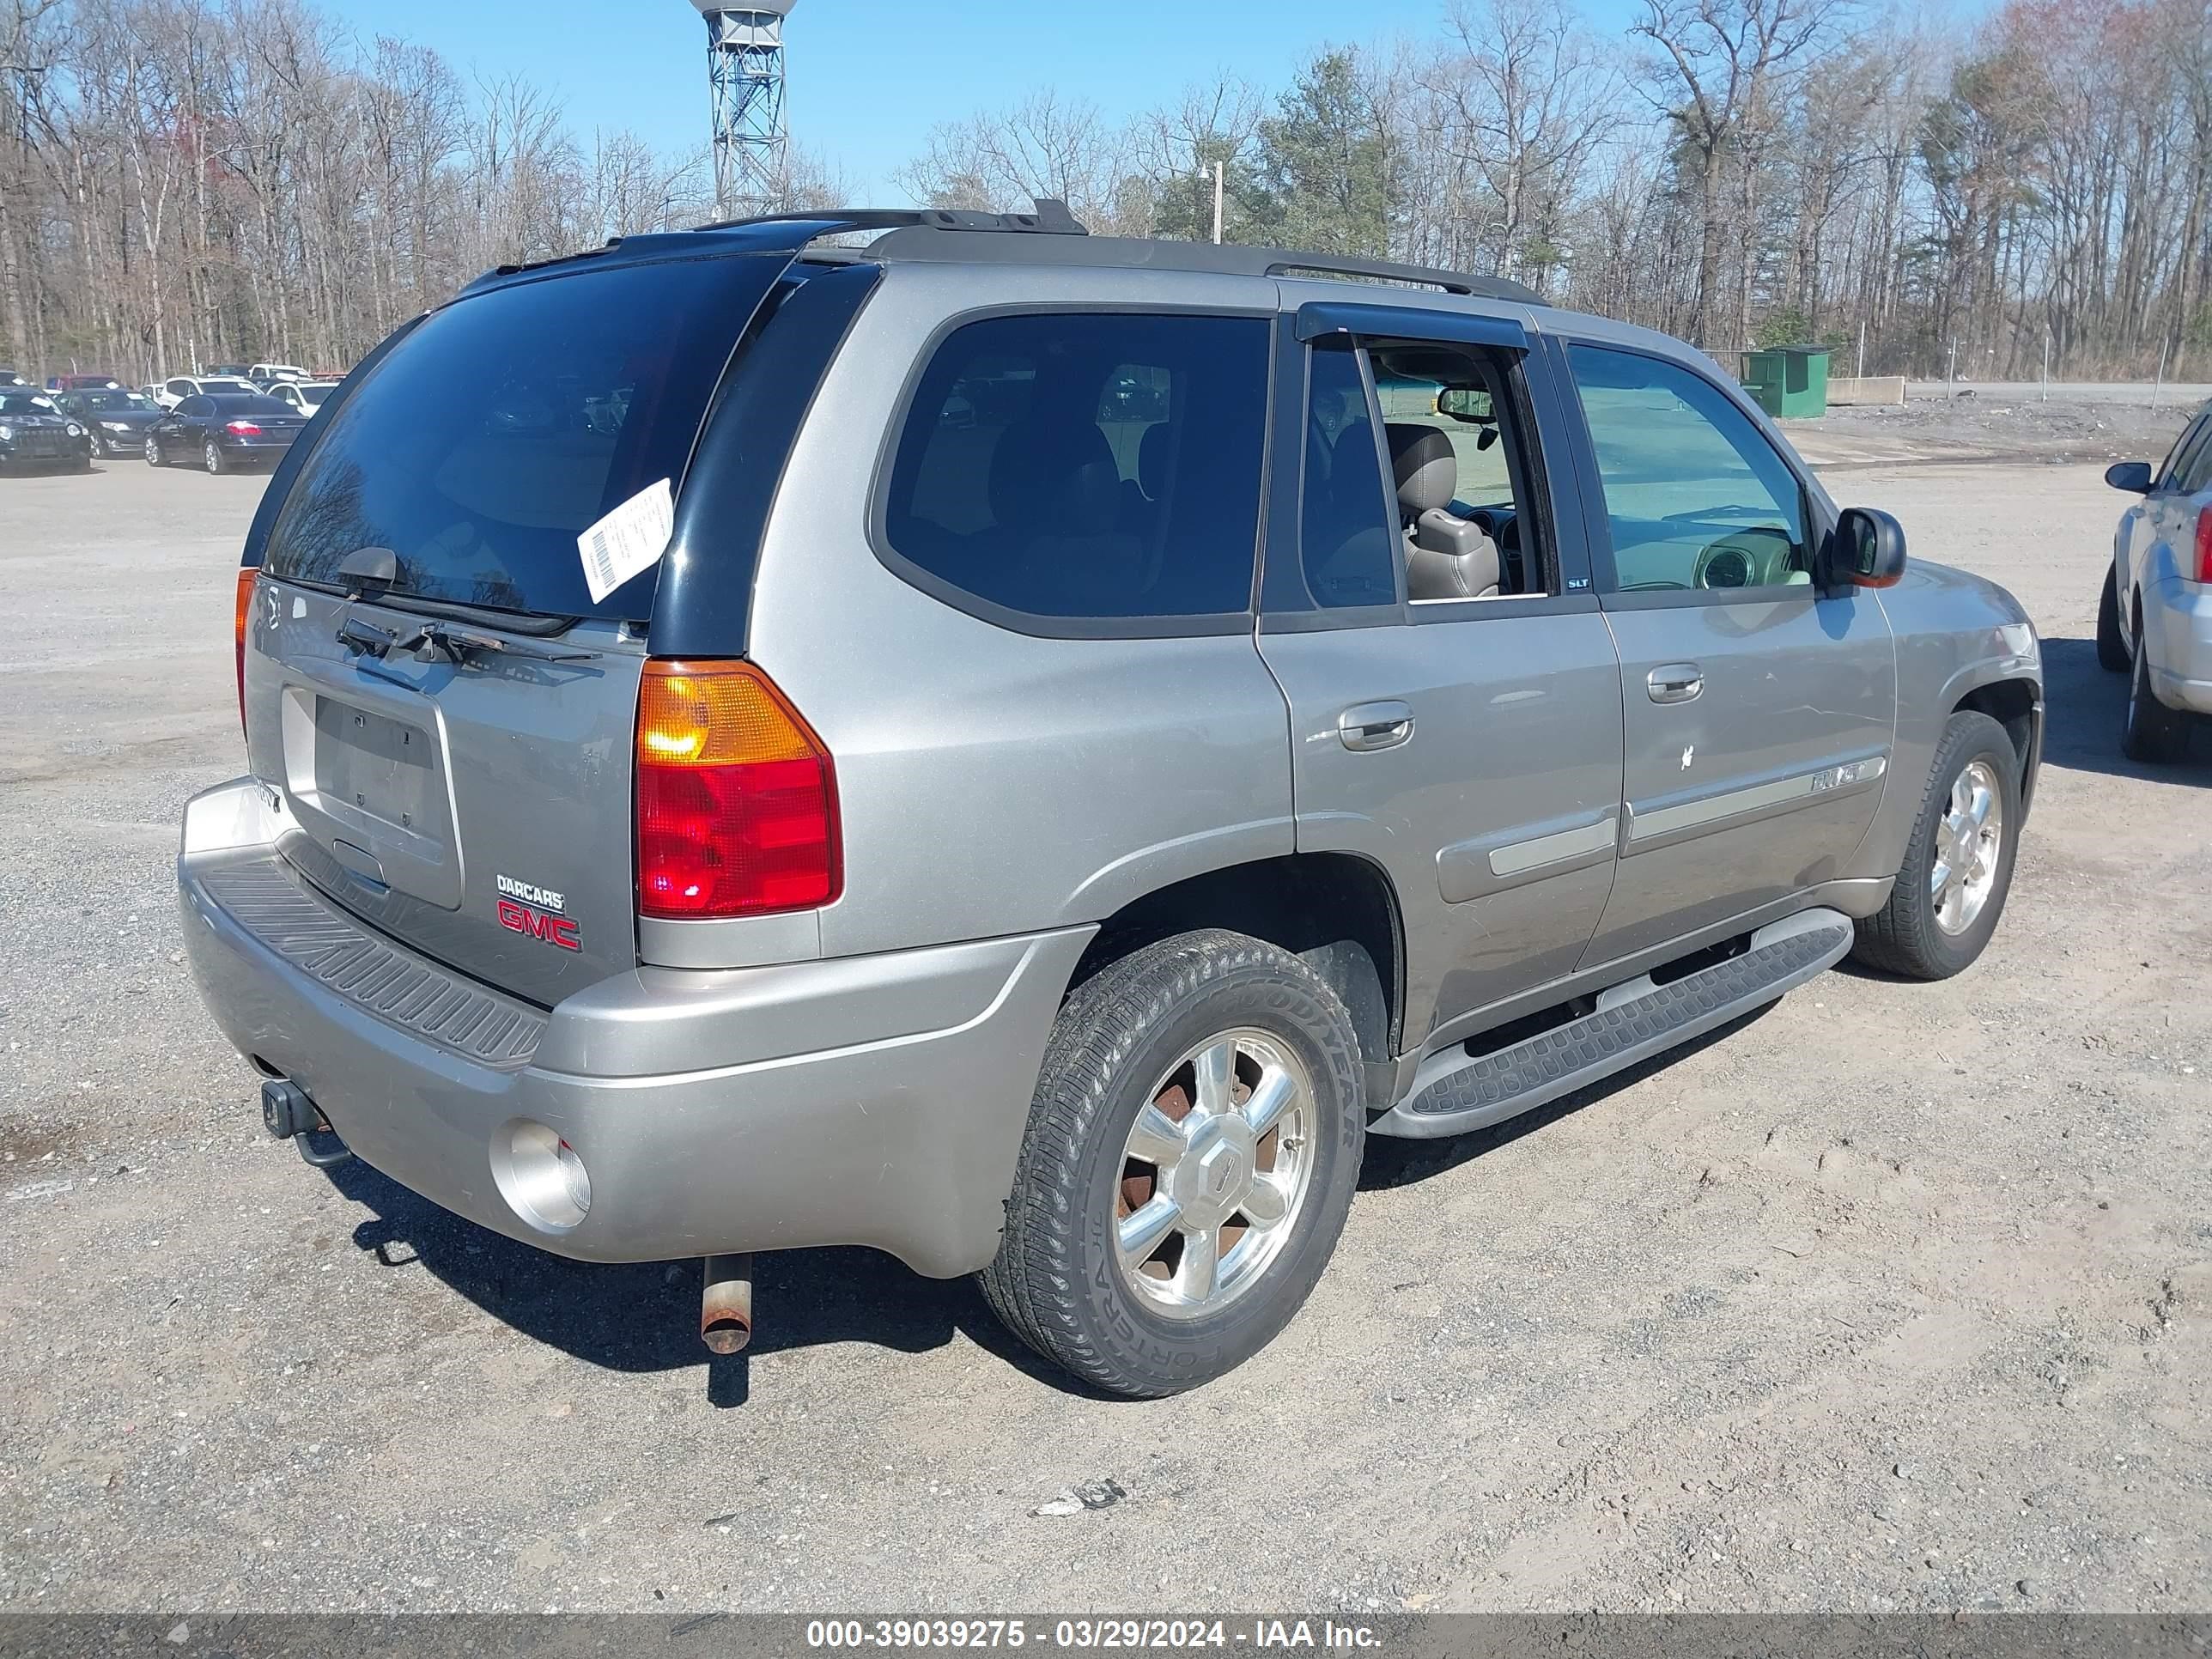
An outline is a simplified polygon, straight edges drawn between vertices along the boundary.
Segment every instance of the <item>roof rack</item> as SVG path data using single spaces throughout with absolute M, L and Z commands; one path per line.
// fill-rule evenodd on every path
M 1088 235 L 1087 228 L 1073 216 L 1063 200 L 1038 197 L 1030 213 L 1005 213 L 935 208 L 908 209 L 833 209 L 784 213 L 717 222 L 693 228 L 699 231 L 716 231 L 763 224 L 822 222 L 834 223 L 836 228 L 823 234 L 905 228 L 964 232 L 983 231 L 1079 236 Z
M 806 242 L 860 232 L 882 232 L 851 258 L 969 263 L 981 261 L 1166 270 L 1247 276 L 1351 277 L 1534 306 L 1545 303 L 1534 290 L 1508 279 L 1363 258 L 1280 248 L 1092 235 L 1060 199 L 1039 198 L 1032 213 L 1002 213 L 949 209 L 827 209 L 723 221 L 685 231 L 620 238 L 604 246 L 529 265 L 502 265 L 477 279 L 465 292 L 545 266 L 608 255 L 621 248 L 640 256 L 708 234 L 789 256 Z
M 960 262 L 984 260 L 1263 276 L 1348 277 L 1434 289 L 1451 294 L 1532 305 L 1545 303 L 1534 290 L 1509 279 L 1363 258 L 1270 247 L 1091 235 L 1060 200 L 1039 198 L 1033 213 L 998 213 L 945 209 L 833 209 L 724 222 L 701 230 L 728 230 L 754 225 L 814 222 L 823 224 L 823 236 L 870 230 L 884 231 L 866 249 L 868 258 Z

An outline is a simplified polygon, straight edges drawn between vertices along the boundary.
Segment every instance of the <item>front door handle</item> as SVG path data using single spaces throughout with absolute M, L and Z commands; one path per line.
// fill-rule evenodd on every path
M 1694 663 L 1674 663 L 1654 667 L 1647 676 L 1647 690 L 1651 702 L 1662 704 L 1687 702 L 1697 698 L 1702 692 L 1704 679 L 1701 668 Z
M 1409 740 L 1415 726 L 1411 707 L 1402 701 L 1388 700 L 1356 705 L 1341 712 L 1336 729 L 1344 748 L 1358 753 L 1400 746 Z

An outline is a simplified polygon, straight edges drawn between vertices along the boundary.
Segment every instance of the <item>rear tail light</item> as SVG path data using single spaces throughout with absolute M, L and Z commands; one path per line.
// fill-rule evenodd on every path
M 2212 506 L 2201 508 L 2196 522 L 2194 544 L 2194 580 L 2200 583 L 2212 583 Z
M 252 421 L 235 420 L 227 423 L 226 429 L 230 433 L 240 435 L 261 435 L 263 428 Z
M 245 668 L 247 629 L 258 572 L 258 567 L 246 566 L 239 570 L 235 591 L 234 640 L 238 701 L 242 734 L 246 725 L 243 682 Z
M 833 760 L 824 744 L 763 672 L 743 662 L 652 660 L 647 664 L 641 689 L 635 743 L 636 858 L 640 915 L 665 920 L 732 917 L 811 908 L 832 902 L 842 888 L 841 840 Z

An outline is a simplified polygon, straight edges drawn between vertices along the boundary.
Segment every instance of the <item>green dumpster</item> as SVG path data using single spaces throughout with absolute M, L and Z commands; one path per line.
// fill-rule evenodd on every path
M 1827 349 L 1815 346 L 1790 346 L 1754 350 L 1746 354 L 1747 372 L 1744 384 L 1763 410 L 1777 417 L 1818 417 L 1826 411 L 1829 355 Z

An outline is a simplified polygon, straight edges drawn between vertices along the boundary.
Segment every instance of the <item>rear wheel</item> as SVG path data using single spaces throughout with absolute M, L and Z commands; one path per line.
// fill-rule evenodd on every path
M 2152 685 L 2147 652 L 2138 627 L 2128 702 L 2125 709 L 2121 748 L 2126 758 L 2146 763 L 2165 764 L 2184 758 L 2189 744 L 2190 718 L 2186 713 L 2170 709 L 2158 701 Z
M 1923 981 L 1944 979 L 1969 967 L 1980 955 L 2000 920 L 2012 878 L 2021 811 L 2020 761 L 2004 726 L 1978 712 L 1963 711 L 1952 715 L 1938 748 L 1925 796 L 1890 898 L 1881 912 L 1857 922 L 1854 958 L 1879 969 Z
M 1032 1105 L 998 1257 L 981 1277 L 985 1296 L 1010 1328 L 1042 1353 L 1093 1385 L 1125 1396 L 1164 1396 L 1221 1376 L 1267 1344 L 1304 1303 L 1339 1238 L 1357 1179 L 1365 1126 L 1356 1035 L 1339 996 L 1297 957 L 1249 936 L 1206 929 L 1152 945 L 1103 969 L 1073 993 L 1055 1024 Z
M 222 476 L 228 469 L 228 463 L 219 445 L 210 438 L 204 445 L 203 459 L 205 470 L 210 476 Z
M 2111 672 L 2126 672 L 2130 665 L 2127 642 L 2121 631 L 2116 570 L 2108 565 L 2099 606 L 2096 624 L 2096 651 L 2100 666 Z

